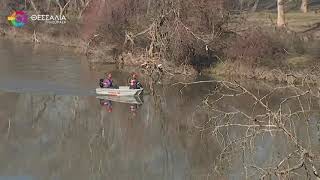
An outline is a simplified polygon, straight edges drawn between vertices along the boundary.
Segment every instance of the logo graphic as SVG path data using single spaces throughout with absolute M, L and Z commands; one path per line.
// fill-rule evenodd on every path
M 41 21 L 45 22 L 49 24 L 65 24 L 67 20 L 65 16 L 63 15 L 42 15 L 38 14 L 40 15 L 31 15 L 30 19 L 33 21 Z
M 14 11 L 9 17 L 8 15 L 8 20 L 11 25 L 15 27 L 21 27 L 25 25 L 28 21 L 28 14 L 27 16 L 26 12 L 22 11 Z

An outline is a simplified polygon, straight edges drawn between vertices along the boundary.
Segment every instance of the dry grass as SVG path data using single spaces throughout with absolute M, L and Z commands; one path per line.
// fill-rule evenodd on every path
M 12 27 L 7 28 L 1 27 L 0 31 L 4 33 L 2 34 L 3 38 L 6 38 L 13 39 L 25 42 L 35 42 L 35 38 L 36 39 L 36 43 L 53 44 L 61 46 L 71 47 L 76 48 L 83 47 L 84 43 L 81 39 L 73 38 L 72 38 L 65 36 L 54 37 L 46 33 L 34 31 L 33 32 L 27 31 L 23 29 L 12 28 Z
M 289 29 L 296 32 L 302 32 L 307 30 L 313 27 L 315 24 L 320 23 L 320 14 L 318 13 L 311 12 L 307 13 L 295 12 L 290 12 L 286 14 L 286 16 L 287 24 Z M 248 19 L 249 22 L 253 22 L 255 24 L 257 23 L 262 26 L 266 26 L 275 25 L 276 21 L 277 15 L 276 13 L 266 12 L 259 12 L 257 13 L 251 13 L 247 15 Z
M 271 68 L 264 66 L 258 66 L 254 67 L 246 64 L 240 63 L 239 61 L 233 62 L 228 61 L 217 65 L 217 66 L 210 69 L 209 73 L 215 76 L 220 76 L 232 78 L 232 77 L 241 78 L 260 80 L 283 83 L 294 84 L 302 84 L 307 83 L 320 85 L 319 76 L 320 69 L 315 65 L 311 66 L 306 66 L 309 62 L 315 62 L 310 60 L 306 57 L 300 57 L 298 58 L 293 58 L 286 60 L 289 62 L 286 67 Z M 301 68 L 302 66 L 298 59 L 304 58 L 305 63 L 305 67 Z
M 313 61 L 314 62 L 312 57 L 305 55 L 307 56 L 300 56 L 288 58 L 287 61 L 288 65 L 295 68 L 306 68 L 311 65 L 312 65 Z
M 260 12 L 258 13 L 245 14 L 247 20 L 242 23 L 240 27 L 241 28 L 247 29 L 240 34 L 241 37 L 246 37 L 245 34 L 258 26 L 263 28 L 265 32 L 269 33 L 269 38 L 278 43 L 266 46 L 273 49 L 277 46 L 285 52 L 280 56 L 262 56 L 259 61 L 256 60 L 251 63 L 243 63 L 243 59 L 241 62 L 241 55 L 251 50 L 255 52 L 259 52 L 254 48 L 259 48 L 256 44 L 250 50 L 250 46 L 236 45 L 237 48 L 241 47 L 245 48 L 243 50 L 239 49 L 240 55 L 234 53 L 230 53 L 235 56 L 231 62 L 228 57 L 225 62 L 217 65 L 210 70 L 211 74 L 227 77 L 229 76 L 263 80 L 296 84 L 307 82 L 315 84 L 319 84 L 319 54 L 317 53 L 319 50 L 318 41 L 304 38 L 309 35 L 305 33 L 300 33 L 317 26 L 320 22 L 320 14 L 312 13 L 308 13 L 304 14 L 299 12 L 291 12 L 287 14 L 287 19 L 289 32 L 294 31 L 298 33 L 289 33 L 286 31 L 274 29 L 276 20 L 276 14 L 269 12 Z M 313 33 L 320 32 L 316 27 L 314 30 L 308 32 Z M 254 42 L 266 43 L 257 38 Z M 244 60 L 247 61 L 247 55 Z M 262 53 L 261 54 L 266 55 L 266 53 Z

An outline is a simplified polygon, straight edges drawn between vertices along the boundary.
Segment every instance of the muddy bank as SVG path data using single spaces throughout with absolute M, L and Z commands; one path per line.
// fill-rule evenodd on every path
M 20 42 L 33 43 L 36 45 L 47 44 L 51 44 L 69 48 L 73 48 L 76 53 L 80 55 L 86 56 L 89 63 L 90 69 L 95 70 L 104 71 L 103 67 L 107 64 L 116 64 L 116 68 L 118 68 L 128 72 L 139 72 L 142 76 L 150 77 L 157 82 L 161 81 L 166 82 L 178 80 L 184 81 L 192 79 L 197 72 L 193 67 L 186 65 L 177 66 L 169 63 L 157 57 L 149 57 L 143 51 L 129 52 L 121 52 L 115 45 L 102 43 L 102 44 L 93 46 L 89 43 L 94 43 L 94 39 L 93 39 L 87 43 L 79 37 L 65 36 L 69 33 L 63 34 L 58 34 L 56 38 L 51 35 L 55 33 L 55 29 L 47 30 L 52 33 L 35 32 L 25 29 L 14 28 L 7 25 L 7 26 L 0 27 L 1 37 L 3 39 L 15 40 Z M 316 84 L 320 84 L 319 77 L 320 72 L 318 68 L 320 66 L 314 57 L 295 57 L 293 58 L 288 58 L 281 66 L 277 67 L 250 65 L 244 63 L 225 61 L 218 64 L 211 68 L 202 71 L 202 74 L 222 77 L 227 78 L 242 78 L 269 81 L 283 83 L 296 84 L 307 83 Z
M 42 26 L 37 30 L 34 28 L 24 28 L 26 29 L 10 27 L 10 26 L 6 24 L 0 28 L 1 38 L 13 40 L 21 42 L 39 44 L 51 44 L 64 47 L 70 48 L 74 48 L 77 53 L 88 56 L 89 62 L 105 62 L 114 63 L 113 58 L 111 55 L 109 57 L 104 55 L 105 56 L 103 59 L 96 49 L 89 49 L 89 44 L 84 40 L 79 37 L 70 35 L 75 33 L 67 30 L 66 28 L 66 32 L 62 33 L 60 32 L 59 27 L 54 27 Z M 92 55 L 95 55 L 96 58 L 93 58 Z M 104 48 L 99 51 L 106 50 Z M 43 32 L 42 29 L 47 29 Z
M 191 66 L 185 65 L 177 66 L 171 63 L 166 62 L 163 60 L 156 57 L 149 57 L 144 53 L 138 50 L 134 52 L 123 52 L 122 48 L 112 43 L 108 44 L 95 42 L 101 37 L 94 37 L 86 41 L 77 36 L 70 36 L 70 32 L 67 27 L 66 32 L 61 33 L 55 28 L 49 28 L 46 32 L 27 29 L 22 29 L 11 27 L 8 25 L 0 27 L 1 38 L 26 43 L 34 43 L 35 45 L 46 44 L 51 44 L 72 49 L 79 55 L 86 56 L 89 63 L 92 69 L 103 64 L 115 64 L 119 67 L 129 70 L 133 69 L 138 70 L 143 74 L 154 76 L 154 73 L 158 74 L 167 75 L 170 80 L 175 75 L 191 76 L 196 74 L 196 71 Z
M 107 37 L 99 34 L 93 35 L 89 40 L 85 40 L 76 32 L 80 32 L 80 24 L 72 23 L 62 27 L 58 26 L 49 26 L 45 24 L 38 25 L 37 27 L 14 28 L 3 22 L 0 30 L 1 38 L 31 43 L 36 45 L 47 44 L 52 44 L 63 47 L 73 48 L 76 53 L 87 57 L 91 69 L 95 69 L 104 64 L 114 64 L 120 69 L 130 72 L 134 71 L 153 79 L 157 82 L 163 79 L 171 81 L 179 76 L 178 80 L 189 80 L 200 72 L 207 75 L 220 76 L 227 78 L 241 78 L 270 81 L 283 83 L 298 84 L 304 83 L 319 84 L 319 65 L 318 60 L 320 55 L 317 47 L 319 43 L 312 41 L 299 43 L 299 40 L 294 47 L 284 46 L 287 50 L 283 51 L 279 60 L 274 57 L 263 57 L 260 64 L 247 60 L 251 58 L 257 58 L 241 53 L 244 51 L 260 51 L 260 49 L 245 46 L 246 49 L 237 48 L 242 44 L 234 44 L 233 51 L 225 52 L 234 55 L 235 61 L 230 61 L 225 57 L 221 57 L 219 63 L 205 70 L 198 71 L 196 67 L 185 63 L 178 66 L 173 60 L 168 60 L 157 54 L 149 53 L 144 49 L 136 48 L 132 49 L 117 45 L 110 40 L 108 45 Z M 199 66 L 201 58 L 194 58 L 194 64 Z M 285 44 L 292 44 L 296 37 L 288 42 L 281 42 Z M 274 42 L 270 42 L 270 48 L 273 49 Z M 283 48 L 276 44 L 277 49 Z M 254 35 L 252 41 L 256 40 Z M 274 35 L 284 35 L 279 33 Z M 249 40 L 247 44 L 252 44 Z M 296 54 L 289 54 L 292 52 Z M 260 56 L 259 54 L 253 56 Z

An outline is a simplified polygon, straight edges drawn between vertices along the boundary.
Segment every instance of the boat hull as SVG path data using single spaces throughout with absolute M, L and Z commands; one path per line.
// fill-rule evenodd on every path
M 138 96 L 142 94 L 143 90 L 144 89 L 130 89 L 129 86 L 121 86 L 117 89 L 109 88 L 96 88 L 96 94 L 100 95 L 115 96 Z

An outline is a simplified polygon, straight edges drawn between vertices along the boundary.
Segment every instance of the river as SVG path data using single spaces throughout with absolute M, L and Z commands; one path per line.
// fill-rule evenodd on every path
M 139 100 L 140 104 L 131 104 L 109 101 L 107 105 L 94 94 L 97 79 L 102 76 L 105 71 L 112 72 L 114 80 L 120 84 L 125 83 L 129 73 L 106 64 L 97 70 L 90 69 L 86 59 L 67 49 L 48 45 L 35 46 L 6 40 L 0 40 L 0 134 L 0 180 L 5 179 L 34 180 L 43 179 L 50 180 L 75 179 L 79 180 L 120 179 L 140 180 L 145 179 L 161 180 L 208 179 L 257 179 L 277 165 L 292 152 L 296 151 L 296 145 L 289 140 L 288 136 L 271 131 L 256 134 L 250 141 L 243 141 L 238 138 L 251 132 L 253 128 L 249 130 L 232 127 L 217 132 L 215 128 L 225 123 L 247 124 L 243 114 L 252 112 L 252 106 L 255 102 L 247 95 L 234 98 L 227 98 L 214 105 L 205 107 L 207 94 L 213 93 L 218 84 L 213 83 L 203 83 L 191 85 L 184 88 L 183 85 L 156 85 L 154 95 L 147 93 Z M 320 134 L 319 101 L 313 99 L 309 101 L 301 99 L 302 102 L 293 101 L 288 104 L 293 110 L 302 106 L 311 109 L 312 113 L 307 114 L 308 122 L 301 116 L 292 117 L 289 124 L 300 144 L 315 155 L 313 166 L 319 168 Z M 282 177 L 297 179 L 314 178 L 311 164 L 307 164 L 307 174 L 302 167 Z M 271 108 L 278 108 L 279 101 L 293 91 L 284 90 L 269 98 Z M 299 155 L 284 163 L 283 169 L 289 168 L 299 163 Z M 262 86 L 251 85 L 249 89 L 257 94 L 267 94 Z M 255 112 L 264 112 L 263 107 L 257 107 Z M 222 111 L 238 112 L 233 114 L 223 114 Z M 219 99 L 217 94 L 209 98 Z M 239 115 L 240 111 L 245 113 Z

